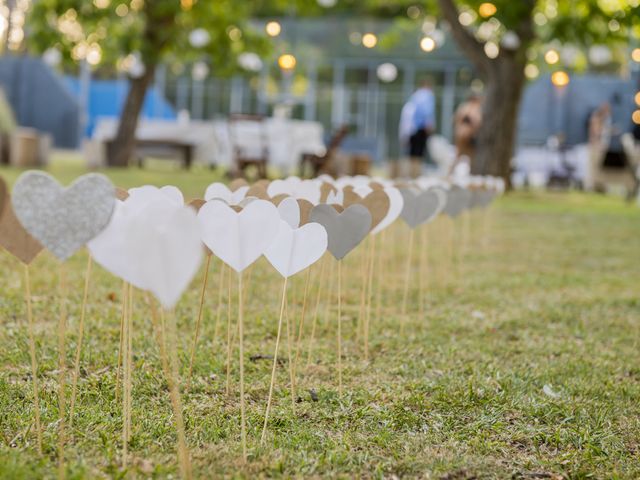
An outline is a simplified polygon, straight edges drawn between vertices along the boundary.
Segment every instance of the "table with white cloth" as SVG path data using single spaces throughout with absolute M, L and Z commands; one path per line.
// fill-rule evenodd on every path
M 259 154 L 264 147 L 268 150 L 268 166 L 274 166 L 286 173 L 292 172 L 302 155 L 307 153 L 321 155 L 325 153 L 324 134 L 323 126 L 319 122 L 273 118 L 268 118 L 261 122 L 247 122 L 235 124 L 232 128 L 226 119 L 207 121 L 181 121 L 161 119 L 140 119 L 136 133 L 136 140 L 161 142 L 159 141 L 193 143 L 195 161 L 203 164 L 230 167 L 233 161 L 233 142 L 240 142 L 245 152 Z M 85 154 L 90 165 L 95 166 L 105 165 L 104 143 L 114 138 L 118 127 L 118 118 L 102 118 L 98 120 L 91 139 L 85 146 Z M 233 140 L 230 128 L 234 129 Z

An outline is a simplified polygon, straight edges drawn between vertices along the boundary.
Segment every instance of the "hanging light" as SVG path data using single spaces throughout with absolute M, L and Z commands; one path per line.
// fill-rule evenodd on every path
M 371 33 L 365 33 L 362 38 L 362 44 L 367 48 L 371 48 L 375 47 L 378 41 L 377 37 L 375 34 Z
M 297 61 L 294 55 L 290 54 L 282 54 L 278 59 L 278 64 L 281 69 L 287 71 L 293 70 L 295 68 Z
M 266 32 L 269 36 L 274 37 L 278 36 L 281 32 L 281 24 L 276 21 L 271 21 L 266 24 L 265 28 Z
M 568 85 L 570 81 L 570 77 L 569 76 L 566 72 L 562 71 L 557 71 L 552 74 L 551 79 L 552 84 L 557 87 L 564 87 Z
M 398 72 L 397 67 L 393 64 L 388 62 L 379 65 L 376 70 L 377 77 L 383 82 L 388 83 L 393 82 L 397 78 Z

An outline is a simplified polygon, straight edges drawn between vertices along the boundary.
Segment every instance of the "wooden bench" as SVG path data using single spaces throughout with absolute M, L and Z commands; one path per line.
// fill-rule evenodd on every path
M 159 150 L 168 150 L 176 152 L 182 160 L 183 166 L 185 169 L 189 169 L 192 164 L 194 154 L 195 146 L 194 144 L 174 139 L 136 139 L 135 154 L 138 160 L 138 164 L 142 168 L 145 155 L 143 155 L 145 150 L 152 150 L 156 152 Z M 106 142 L 107 152 L 113 147 L 113 139 Z

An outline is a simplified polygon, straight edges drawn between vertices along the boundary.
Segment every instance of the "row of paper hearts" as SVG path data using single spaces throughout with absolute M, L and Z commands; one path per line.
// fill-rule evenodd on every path
M 18 218 L 12 231 L 40 247 L 44 246 L 63 262 L 86 244 L 95 261 L 112 273 L 138 288 L 152 292 L 166 309 L 173 307 L 198 271 L 204 252 L 202 245 L 236 271 L 241 272 L 263 255 L 283 277 L 289 277 L 312 265 L 328 250 L 340 261 L 370 233 L 377 234 L 400 217 L 412 228 L 432 220 L 442 212 L 454 217 L 466 208 L 486 206 L 500 189 L 472 186 L 468 188 L 431 181 L 397 187 L 385 182 L 363 182 L 361 177 L 349 184 L 331 183 L 325 180 L 301 180 L 295 177 L 252 185 L 234 185 L 235 191 L 218 182 L 207 187 L 204 200 L 195 200 L 186 205 L 181 191 L 172 185 L 159 188 L 147 185 L 125 191 L 115 188 L 105 176 L 98 174 L 83 175 L 67 188 L 60 186 L 54 178 L 40 170 L 22 173 L 14 186 L 12 199 L 5 193 L 0 216 L 0 243 L 11 252 L 11 242 L 2 226 L 5 217 Z

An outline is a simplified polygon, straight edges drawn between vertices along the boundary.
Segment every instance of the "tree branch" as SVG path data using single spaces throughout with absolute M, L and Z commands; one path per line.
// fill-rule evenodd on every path
M 485 55 L 483 44 L 477 40 L 471 32 L 461 24 L 458 19 L 459 13 L 458 9 L 453 0 L 438 0 L 442 14 L 450 25 L 452 34 L 456 42 L 466 55 L 474 64 L 481 74 L 485 75 L 490 71 L 491 60 Z

